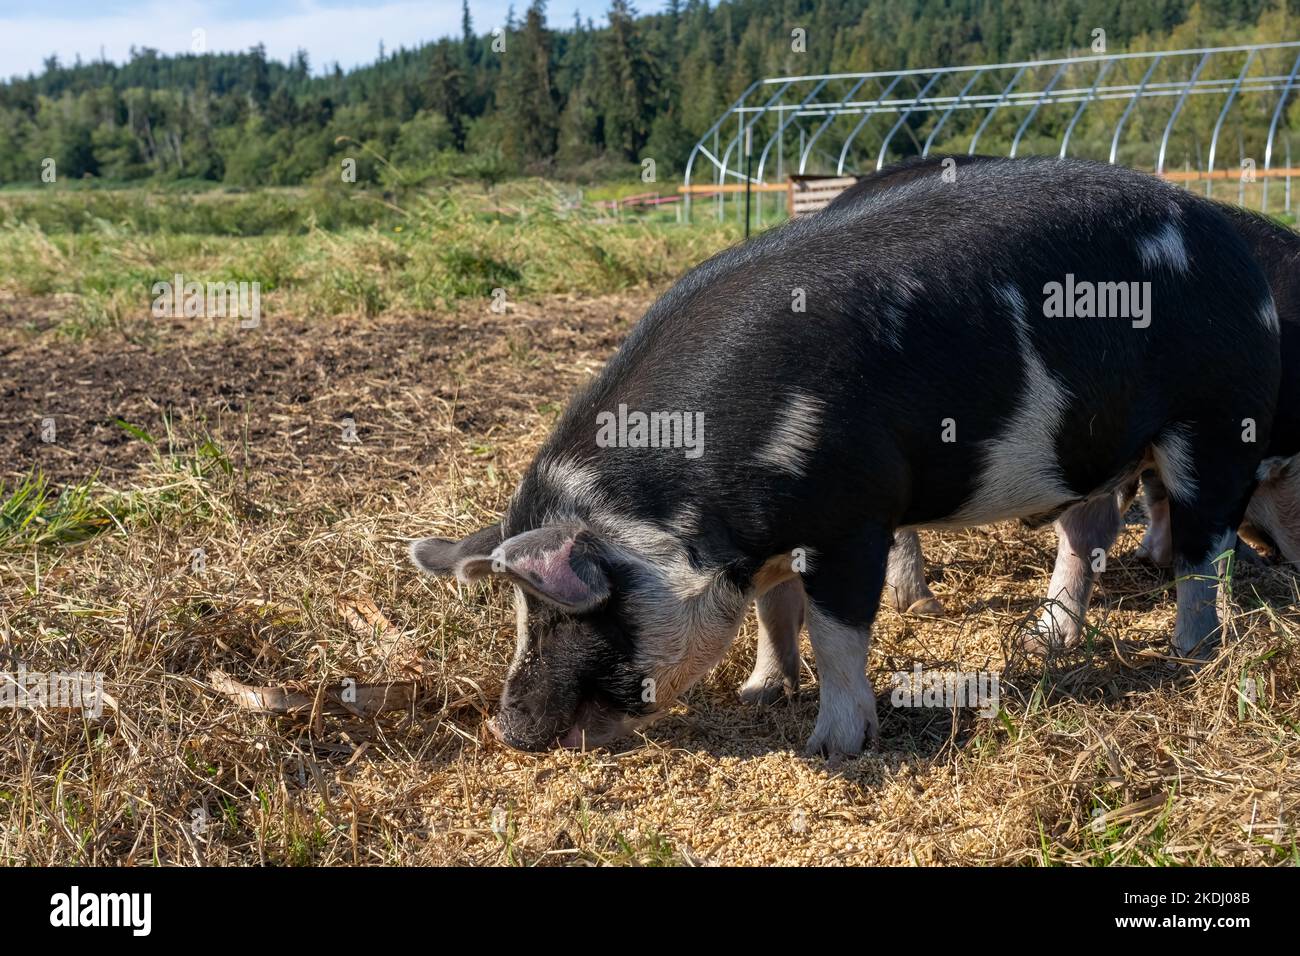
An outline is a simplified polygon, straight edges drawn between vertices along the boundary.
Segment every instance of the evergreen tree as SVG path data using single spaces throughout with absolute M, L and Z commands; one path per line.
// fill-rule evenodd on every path
M 462 87 L 465 72 L 454 60 L 446 43 L 440 43 L 435 47 L 430 72 L 431 85 L 430 106 L 445 118 L 457 149 L 464 151 L 466 130 L 465 123 L 465 105 Z
M 505 150 L 517 160 L 526 163 L 550 160 L 555 154 L 559 123 L 559 116 L 553 88 L 551 56 L 551 35 L 545 24 L 545 0 L 534 0 L 527 10 L 522 28 L 509 37 L 506 53 L 506 65 L 500 93 L 506 139 Z
M 648 139 L 660 99 L 661 78 L 657 64 L 638 26 L 635 11 L 627 0 L 613 0 L 608 14 L 609 26 L 602 40 L 599 56 L 601 111 L 604 117 L 604 138 L 606 145 L 630 160 L 636 160 Z

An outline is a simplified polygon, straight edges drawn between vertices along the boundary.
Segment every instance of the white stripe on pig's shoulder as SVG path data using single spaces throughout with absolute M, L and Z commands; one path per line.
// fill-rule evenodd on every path
M 822 399 L 797 390 L 792 390 L 777 415 L 768 438 L 755 457 L 759 464 L 785 472 L 796 478 L 804 478 L 821 434 L 826 404 Z
M 983 444 L 980 476 L 972 494 L 952 518 L 937 525 L 982 524 L 1026 514 L 1047 512 L 1077 497 L 1065 483 L 1057 461 L 1055 443 L 1071 396 L 1064 386 L 1053 377 L 1032 342 L 1026 300 L 1018 288 L 1008 283 L 995 290 L 995 300 L 1010 316 L 1024 372 L 1024 386 L 1004 432 Z

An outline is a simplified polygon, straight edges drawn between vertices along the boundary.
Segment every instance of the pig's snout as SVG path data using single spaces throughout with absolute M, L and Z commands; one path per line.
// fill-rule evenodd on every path
M 489 720 L 488 730 L 500 741 L 513 749 L 531 752 L 545 751 L 557 747 L 560 738 L 572 723 L 571 715 L 553 713 L 541 702 L 526 694 L 517 696 L 507 689 L 502 698 L 499 712 Z
M 622 736 L 632 727 L 631 718 L 594 698 L 584 698 L 571 713 L 554 711 L 529 695 L 515 697 L 507 687 L 498 714 L 488 721 L 489 732 L 505 745 L 520 751 L 537 752 L 558 748 L 582 749 L 605 745 Z
M 532 746 L 528 741 L 513 733 L 508 734 L 502 727 L 497 715 L 487 719 L 487 730 L 495 740 L 514 750 L 528 752 L 544 751 L 556 745 L 553 740 L 550 745 Z

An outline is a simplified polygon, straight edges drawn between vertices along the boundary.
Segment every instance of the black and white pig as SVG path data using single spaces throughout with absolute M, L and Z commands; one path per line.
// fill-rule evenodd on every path
M 875 701 L 864 665 L 896 527 L 976 525 L 1015 517 L 1048 516 L 1113 493 L 1154 458 L 1167 479 L 1176 565 L 1189 575 L 1178 583 L 1177 641 L 1192 645 L 1217 629 L 1213 560 L 1241 521 L 1270 430 L 1278 382 L 1277 317 L 1265 276 L 1215 206 L 1146 175 L 1100 164 L 1008 159 L 965 170 L 958 189 L 921 180 L 882 192 L 842 210 L 791 221 L 694 268 L 650 309 L 606 368 L 573 400 L 522 479 L 501 522 L 457 542 L 433 537 L 412 543 L 411 558 L 425 571 L 471 581 L 493 574 L 515 586 L 518 638 L 493 731 L 521 750 L 603 743 L 655 718 L 722 658 L 756 598 L 763 644 L 753 684 L 759 692 L 797 679 L 798 645 L 773 643 L 805 612 L 819 676 L 820 704 L 809 752 L 854 755 L 877 729 Z M 1043 290 L 1051 282 L 1134 283 L 1138 317 L 1046 318 Z M 1248 419 L 1260 441 L 1242 441 Z
M 1221 205 L 1220 210 L 1259 261 L 1269 282 L 1280 319 L 1281 373 L 1273 426 L 1255 489 L 1238 532 L 1250 544 L 1270 549 L 1290 563 L 1300 563 L 1300 415 L 1300 234 L 1262 215 L 1233 206 Z M 1064 514 L 1058 523 L 1058 556 L 1045 608 L 1037 628 L 1047 644 L 1069 646 L 1079 641 L 1095 575 L 1092 555 L 1078 553 L 1075 546 L 1108 547 L 1102 541 L 1108 529 L 1120 529 L 1123 515 L 1137 490 L 1136 481 L 1117 493 L 1113 513 L 1100 498 L 1079 515 Z M 958 169 L 998 160 L 987 156 L 941 156 L 910 159 L 865 177 L 837 197 L 827 209 L 839 211 L 879 191 L 923 178 L 954 184 Z M 899 529 L 891 555 L 887 591 L 896 609 L 925 614 L 942 613 L 942 607 L 926 585 L 923 552 L 914 529 Z M 1164 567 L 1173 562 L 1169 494 L 1159 471 L 1153 468 L 1141 477 L 1150 524 L 1138 555 Z M 1080 543 L 1077 524 L 1087 519 L 1093 528 Z M 1238 547 L 1240 557 L 1253 555 L 1249 548 Z

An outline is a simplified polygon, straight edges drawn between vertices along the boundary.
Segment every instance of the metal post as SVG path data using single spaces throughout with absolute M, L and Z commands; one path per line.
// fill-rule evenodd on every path
M 1163 134 L 1157 159 L 1155 172 L 1158 176 L 1163 173 L 1167 147 L 1172 130 L 1177 118 L 1181 111 L 1192 88 L 1210 57 L 1211 53 L 1205 53 L 1195 68 L 1189 81 L 1189 85 L 1185 86 L 1176 103 Z
M 803 144 L 804 140 L 803 132 L 801 127 L 801 136 L 800 161 L 798 169 L 799 175 L 804 173 L 809 151 L 812 146 L 831 123 L 842 114 L 838 109 L 830 112 L 808 140 L 806 150 Z M 865 83 L 869 76 L 864 76 L 856 82 L 843 97 L 844 102 L 850 100 Z M 883 90 L 884 83 L 877 79 L 877 85 Z
M 1052 77 L 1042 95 L 1034 104 L 1032 108 L 1017 130 L 1012 142 L 1009 153 L 1010 158 L 1016 156 L 1021 139 L 1037 114 L 1041 106 L 1046 102 L 1055 86 L 1070 64 L 1063 64 Z
M 799 106 L 795 109 L 791 110 L 788 118 L 778 118 L 776 133 L 767 142 L 759 157 L 758 170 L 758 180 L 763 183 L 767 159 L 773 144 L 783 136 L 785 130 L 798 116 L 798 111 L 806 107 L 829 81 L 821 80 L 813 88 L 800 102 Z
M 916 109 L 919 101 L 922 100 L 931 87 L 944 75 L 936 73 L 920 90 L 913 102 L 900 116 L 883 141 L 877 158 L 876 169 L 880 170 L 883 166 L 890 141 Z
M 1117 61 L 1111 58 L 1103 64 L 1087 96 L 1080 104 L 1070 121 L 1063 136 L 1059 156 L 1062 159 L 1066 158 L 1069 142 L 1073 132 L 1084 111 L 1093 100 L 1102 80 Z
M 1300 70 L 1300 56 L 1297 56 L 1287 80 L 1286 84 L 1279 98 L 1271 119 L 1266 146 L 1264 167 L 1265 171 L 1264 204 L 1267 207 L 1267 195 L 1269 180 L 1268 172 L 1271 168 L 1272 153 L 1277 129 L 1287 98 Z M 1288 160 L 1288 169 L 1290 165 Z
M 967 94 L 977 81 L 986 72 L 985 68 L 975 72 L 959 93 L 955 101 L 936 123 L 927 138 L 921 156 L 926 157 L 935 138 L 952 113 L 963 101 Z
M 1143 91 L 1157 67 L 1165 55 L 1161 54 L 1156 56 L 1140 82 L 1134 95 L 1118 121 L 1113 136 L 1108 162 L 1115 164 L 1119 141 L 1126 121 L 1141 98 Z
M 723 194 L 721 190 L 714 194 L 714 215 L 719 222 L 723 222 Z M 718 139 L 718 130 L 714 130 L 714 157 L 721 151 L 718 148 L 723 141 Z M 721 165 L 718 169 L 718 182 L 721 186 L 725 175 Z
M 854 139 L 864 126 L 872 117 L 878 108 L 883 105 L 883 101 L 904 76 L 900 74 L 888 85 L 873 105 L 865 110 L 862 117 L 854 127 L 846 139 L 841 150 L 836 171 L 836 175 L 843 175 L 844 167 L 848 152 Z
M 1246 180 L 1244 176 L 1239 173 L 1238 177 L 1239 185 L 1238 205 L 1245 206 L 1245 188 Z M 1244 142 L 1239 135 L 1239 154 L 1241 161 L 1239 168 L 1244 167 Z
M 1284 137 L 1285 149 L 1285 158 L 1287 169 L 1287 173 L 1285 179 L 1285 204 L 1284 211 L 1289 214 L 1291 212 L 1292 168 L 1290 142 L 1289 135 Z
M 745 141 L 744 145 L 746 157 L 745 198 L 745 217 L 744 236 L 747 240 L 750 235 L 750 213 L 751 207 L 752 171 L 752 127 L 747 127 L 745 131 Z
M 1211 182 L 1216 158 L 1218 140 L 1223 123 L 1237 95 L 1253 61 L 1256 51 L 1252 50 L 1247 57 L 1242 69 L 1225 101 L 1217 119 L 1212 133 L 1207 164 L 1207 184 Z
M 1026 71 L 1027 67 L 1022 66 L 1016 73 L 1004 89 L 1000 98 L 991 108 L 975 132 L 968 150 L 968 155 L 975 155 L 978 141 L 995 114 L 1005 103 L 1012 89 Z

